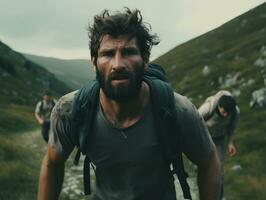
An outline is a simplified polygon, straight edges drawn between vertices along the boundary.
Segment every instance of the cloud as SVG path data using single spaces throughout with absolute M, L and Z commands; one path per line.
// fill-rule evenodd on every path
M 0 39 L 15 49 L 24 52 L 48 56 L 71 56 L 71 51 L 73 51 L 73 57 L 80 53 L 80 57 L 84 58 L 88 56 L 88 42 L 87 31 L 88 23 L 92 23 L 93 17 L 105 8 L 112 10 L 120 10 L 124 7 L 128 7 L 132 9 L 136 8 L 140 9 L 143 15 L 144 21 L 150 23 L 152 27 L 152 32 L 157 33 L 161 39 L 161 43 L 152 50 L 153 58 L 164 53 L 179 44 L 214 28 L 242 13 L 253 7 L 265 1 L 257 0 L 236 0 L 232 1 L 228 0 L 197 0 L 166 0 L 162 1 L 134 0 L 111 0 L 113 1 L 99 0 L 33 0 L 20 1 L 18 0 L 0 0 Z

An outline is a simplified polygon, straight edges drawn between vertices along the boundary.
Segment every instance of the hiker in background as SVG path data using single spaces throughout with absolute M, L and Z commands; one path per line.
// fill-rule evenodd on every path
M 49 139 L 50 123 L 50 116 L 53 108 L 56 102 L 54 99 L 51 99 L 51 95 L 49 91 L 45 91 L 43 95 L 43 99 L 38 102 L 35 109 L 35 117 L 40 125 L 41 125 L 41 133 L 44 140 L 45 140 L 47 144 Z
M 235 99 L 229 91 L 223 90 L 218 92 L 214 95 L 207 98 L 204 103 L 200 106 L 198 110 L 206 122 L 208 128 L 212 138 L 216 146 L 219 158 L 221 165 L 221 190 L 220 199 L 223 199 L 224 193 L 223 183 L 224 181 L 224 164 L 226 149 L 230 157 L 236 155 L 236 149 L 234 141 L 234 136 L 236 128 L 238 123 L 240 110 L 236 103 Z M 227 144 L 225 139 L 227 138 Z
M 92 200 L 130 200 L 134 199 L 143 200 L 176 200 L 175 188 L 172 174 L 168 161 L 174 157 L 176 152 L 167 152 L 166 149 L 170 150 L 168 144 L 181 144 L 177 146 L 172 145 L 173 149 L 179 149 L 193 162 L 198 165 L 198 179 L 200 198 L 206 200 L 217 200 L 219 192 L 219 163 L 214 144 L 200 115 L 190 101 L 185 97 L 173 92 L 169 84 L 155 77 L 149 79 L 147 72 L 151 70 L 157 70 L 149 66 L 149 59 L 152 46 L 159 43 L 156 35 L 151 35 L 149 27 L 142 22 L 142 16 L 139 10 L 134 11 L 125 8 L 125 12 L 118 12 L 113 14 L 106 10 L 101 14 L 94 17 L 94 23 L 89 30 L 91 60 L 96 71 L 96 81 L 90 83 L 79 90 L 61 97 L 53 110 L 51 117 L 52 132 L 46 154 L 43 160 L 40 175 L 38 199 L 43 200 L 58 199 L 61 190 L 64 174 L 64 163 L 76 145 L 86 155 L 85 164 L 88 157 L 95 167 L 96 183 Z M 168 98 L 172 107 L 171 111 L 164 103 Z M 162 122 L 168 123 L 168 126 L 158 126 Z M 171 130 L 178 125 L 179 129 L 172 133 Z M 89 168 L 85 167 L 83 171 L 89 173 Z M 85 184 L 90 184 L 85 175 Z M 153 105 L 157 103 L 158 107 Z

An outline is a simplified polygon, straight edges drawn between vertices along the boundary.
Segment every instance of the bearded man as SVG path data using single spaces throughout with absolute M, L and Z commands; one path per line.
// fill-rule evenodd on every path
M 153 111 L 153 97 L 150 87 L 144 79 L 144 74 L 149 66 L 150 51 L 152 46 L 158 44 L 157 36 L 150 34 L 150 30 L 142 21 L 142 16 L 139 10 L 132 11 L 126 8 L 125 12 L 118 12 L 111 15 L 109 11 L 105 11 L 101 14 L 94 17 L 94 23 L 89 29 L 91 59 L 96 71 L 97 101 L 95 105 L 96 109 L 92 126 L 88 127 L 92 133 L 88 140 L 85 153 L 90 159 L 95 167 L 96 185 L 92 200 L 176 200 L 176 196 L 173 178 L 170 168 L 164 157 L 158 136 Z M 86 86 L 82 90 L 68 94 L 62 97 L 54 108 L 51 119 L 52 125 L 52 132 L 47 151 L 42 164 L 39 185 L 39 200 L 45 200 L 58 199 L 61 190 L 64 174 L 64 164 L 78 141 L 80 132 L 76 132 L 75 120 L 71 117 L 75 98 L 87 90 Z M 202 119 L 193 105 L 183 96 L 173 93 L 176 100 L 174 109 L 180 109 L 180 121 L 182 132 L 182 152 L 193 162 L 198 165 L 198 178 L 200 195 L 201 199 L 217 200 L 219 185 L 219 165 L 215 148 Z M 80 106 L 88 113 L 93 111 L 86 109 L 89 102 L 91 97 L 85 95 L 84 99 L 89 99 Z

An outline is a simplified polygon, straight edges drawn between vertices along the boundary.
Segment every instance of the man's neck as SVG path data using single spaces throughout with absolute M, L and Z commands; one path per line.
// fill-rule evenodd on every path
M 100 103 L 104 114 L 107 120 L 111 122 L 114 126 L 116 126 L 120 128 L 126 128 L 132 125 L 140 119 L 145 109 L 148 105 L 150 97 L 149 87 L 148 86 L 145 82 L 143 82 L 139 93 L 136 97 L 131 99 L 128 101 L 119 102 L 114 100 L 109 99 L 101 89 L 100 92 Z

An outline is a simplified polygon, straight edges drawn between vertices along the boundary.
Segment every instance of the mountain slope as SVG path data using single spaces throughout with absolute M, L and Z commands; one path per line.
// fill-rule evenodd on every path
M 64 82 L 70 87 L 73 89 L 77 89 L 83 85 L 90 80 L 94 78 L 94 73 L 92 69 L 90 61 L 81 59 L 69 60 L 60 59 L 48 57 L 37 56 L 28 54 L 24 54 L 25 57 L 30 60 L 42 66 L 52 73 L 60 80 Z
M 238 149 L 238 155 L 234 158 L 227 158 L 226 169 L 226 199 L 266 199 L 266 176 L 264 170 L 266 167 L 266 134 L 265 136 L 266 125 L 265 120 L 266 108 L 257 108 L 251 109 L 249 105 L 253 91 L 264 88 L 266 83 L 266 3 L 263 4 L 211 31 L 183 44 L 178 46 L 154 61 L 155 62 L 164 66 L 168 75 L 169 80 L 178 92 L 189 97 L 196 106 L 200 105 L 206 97 L 211 95 L 221 89 L 228 89 L 234 94 L 241 109 L 241 117 L 236 136 L 236 140 Z M 237 173 L 230 169 L 235 165 L 241 165 L 241 170 Z
M 54 75 L 49 72 L 45 69 L 38 65 L 28 60 L 21 54 L 16 52 L 0 41 L 0 95 L 0 106 L 1 104 L 0 113 L 0 132 L 3 130 L 7 131 L 16 130 L 21 128 L 19 125 L 27 126 L 27 124 L 33 124 L 33 110 L 35 105 L 38 100 L 42 98 L 44 90 L 49 89 L 51 93 L 55 98 L 60 96 L 70 91 L 70 89 L 62 82 L 57 80 Z

